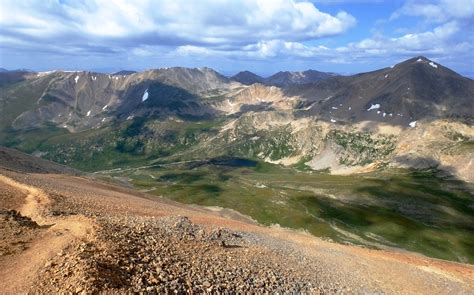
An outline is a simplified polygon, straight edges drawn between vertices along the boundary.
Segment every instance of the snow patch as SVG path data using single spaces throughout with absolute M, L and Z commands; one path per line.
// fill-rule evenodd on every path
M 387 74 L 383 77 L 385 78 L 388 78 L 389 74 Z
M 90 116 L 91 112 L 91 110 L 89 110 L 86 115 L 88 118 Z
M 311 109 L 314 105 L 316 103 L 312 103 L 311 105 L 305 108 L 301 109 L 302 110 L 307 111 Z
M 386 113 L 384 111 L 383 113 L 383 117 L 386 117 Z
M 348 110 L 351 110 L 353 108 L 349 107 L 348 106 Z
M 333 105 L 332 109 L 335 110 L 339 109 L 337 108 L 339 107 L 334 107 Z
M 380 104 L 371 104 L 370 108 L 366 110 L 369 111 L 375 109 L 379 109 L 380 108 Z
M 103 122 L 107 119 L 105 118 L 104 118 L 100 121 Z
M 255 186 L 258 188 L 267 188 L 267 186 L 263 184 L 257 183 Z
M 326 101 L 332 98 L 334 96 L 329 96 L 324 99 L 322 100 L 325 101 Z
M 419 58 L 416 62 L 423 62 L 423 59 Z
M 416 126 L 417 121 L 413 121 L 409 123 L 409 125 L 411 128 L 415 128 Z
M 336 120 L 335 119 L 331 119 L 329 120 L 333 123 L 336 123 Z
M 76 85 L 79 79 L 79 76 L 76 76 L 75 79 L 74 78 Z
M 142 97 L 142 102 L 146 101 L 149 97 L 149 95 L 148 88 L 147 88 L 144 93 Z
M 438 65 L 433 62 L 429 62 L 429 65 L 434 68 L 438 68 Z
M 108 107 L 110 105 L 106 104 L 108 105 L 105 105 L 102 109 L 104 112 Z
M 381 112 L 382 111 L 377 111 L 377 114 L 380 114 Z

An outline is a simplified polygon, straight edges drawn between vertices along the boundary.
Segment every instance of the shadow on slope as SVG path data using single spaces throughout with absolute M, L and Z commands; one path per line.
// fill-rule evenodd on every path
M 131 115 L 135 115 L 143 117 L 164 117 L 175 116 L 184 120 L 206 120 L 217 117 L 220 113 L 210 106 L 203 103 L 201 97 L 182 88 L 151 80 L 146 80 L 126 90 L 121 96 L 125 98 L 122 105 L 116 111 L 118 119 L 124 119 Z
M 357 123 L 363 121 L 370 121 L 383 122 L 390 125 L 399 125 L 407 127 L 409 122 L 419 120 L 430 120 L 442 118 L 451 118 L 472 124 L 472 110 L 474 106 L 474 81 L 458 74 L 451 70 L 422 57 L 417 57 L 401 63 L 393 67 L 346 77 L 332 77 L 316 83 L 295 86 L 284 90 L 287 96 L 300 96 L 303 100 L 296 111 L 297 117 L 316 116 L 326 121 L 335 120 L 339 122 Z

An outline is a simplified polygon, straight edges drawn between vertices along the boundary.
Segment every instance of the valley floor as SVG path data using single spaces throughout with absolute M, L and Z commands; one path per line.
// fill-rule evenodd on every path
M 468 294 L 474 290 L 474 266 L 439 260 L 405 252 L 392 252 L 345 245 L 324 241 L 308 234 L 276 227 L 263 227 L 236 214 L 189 206 L 84 177 L 54 174 L 27 174 L 0 168 L 0 293 L 54 293 L 61 292 L 84 293 L 111 292 L 125 293 L 134 292 L 162 293 L 168 291 L 200 293 L 205 292 L 270 292 L 287 291 L 313 293 L 332 293 L 443 294 Z

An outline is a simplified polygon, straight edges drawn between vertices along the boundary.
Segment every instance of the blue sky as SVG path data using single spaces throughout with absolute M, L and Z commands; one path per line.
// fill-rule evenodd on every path
M 11 69 L 24 68 L 41 71 L 56 69 L 110 71 L 125 69 L 139 70 L 175 66 L 198 67 L 209 66 L 225 74 L 233 74 L 241 70 L 249 70 L 262 75 L 268 75 L 281 70 L 301 70 L 312 69 L 342 73 L 353 73 L 373 70 L 388 66 L 414 56 L 423 55 L 464 74 L 474 76 L 474 0 L 403 1 L 357 0 L 246 0 L 238 1 L 198 0 L 2 0 L 0 15 L 0 67 Z

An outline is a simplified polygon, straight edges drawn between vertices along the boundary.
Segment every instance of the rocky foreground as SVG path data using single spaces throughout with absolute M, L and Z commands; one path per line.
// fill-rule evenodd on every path
M 452 294 L 470 294 L 474 288 L 474 266 L 432 259 L 409 253 L 372 250 L 327 242 L 309 235 L 275 227 L 262 227 L 243 217 L 224 210 L 220 212 L 183 205 L 89 178 L 64 174 L 37 174 L 0 168 L 0 293 L 64 293 L 85 294 L 101 292 L 112 293 L 216 293 L 259 292 L 324 293 Z

